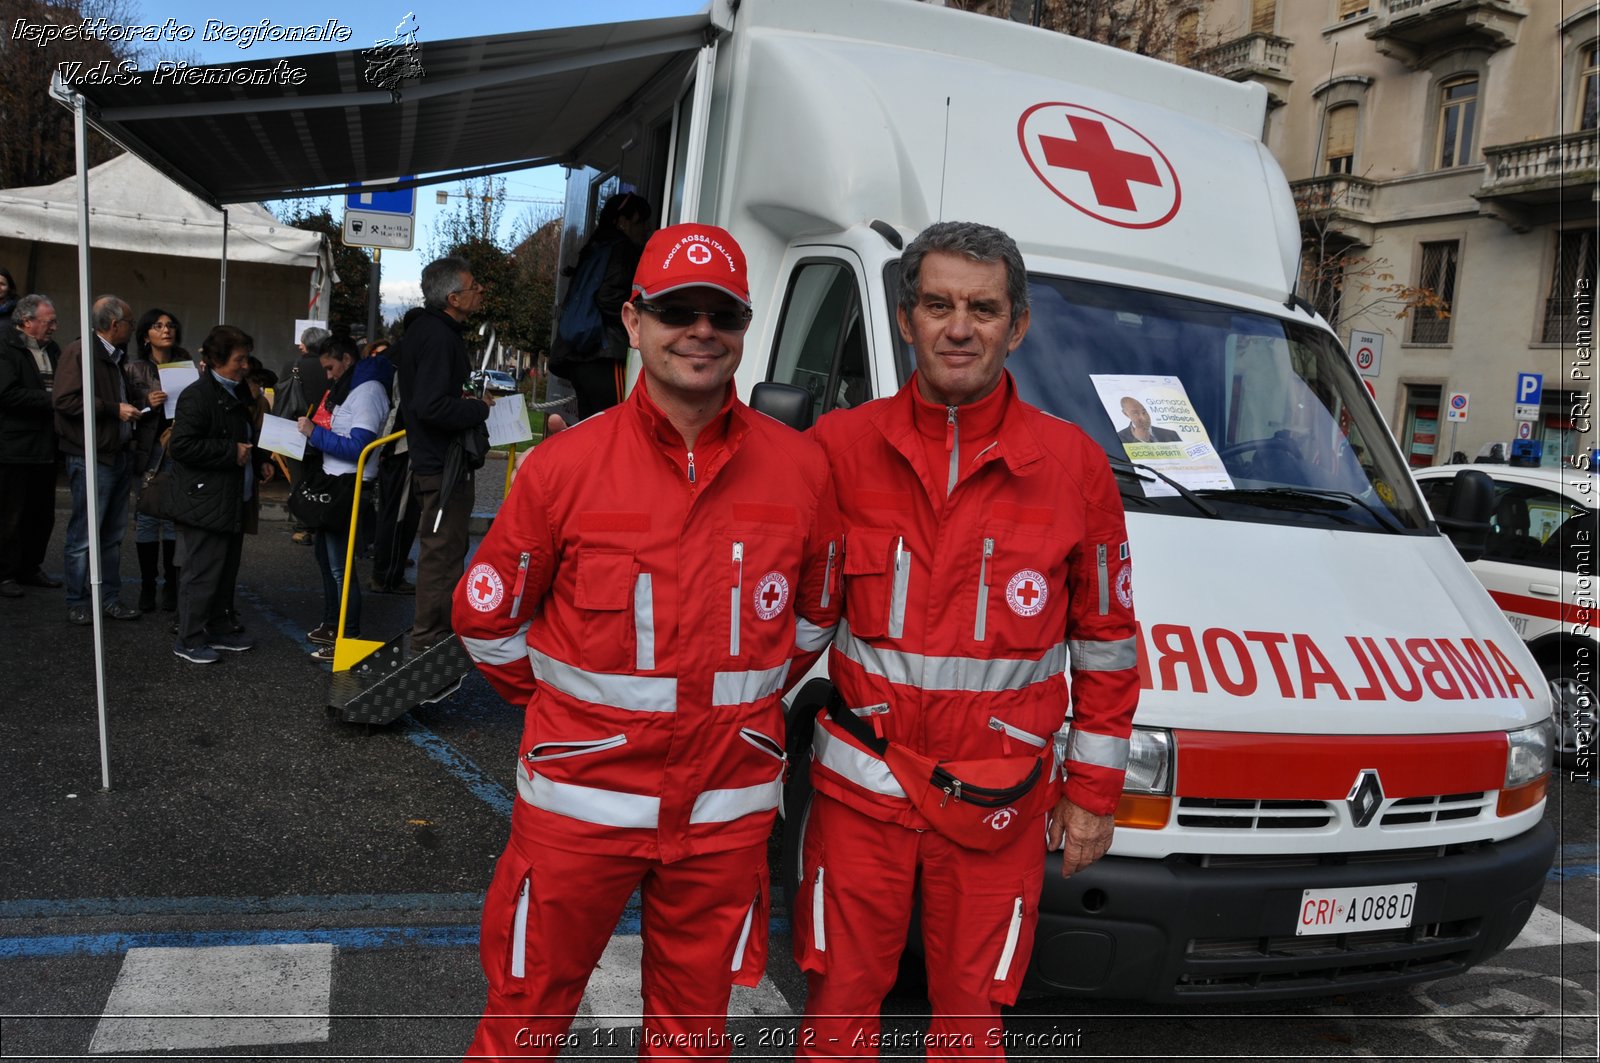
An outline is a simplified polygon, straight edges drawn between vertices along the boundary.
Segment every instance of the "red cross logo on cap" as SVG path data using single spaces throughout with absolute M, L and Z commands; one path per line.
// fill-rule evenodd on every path
M 498 572 L 489 563 L 480 563 L 473 566 L 466 578 L 466 591 L 468 603 L 474 610 L 487 613 L 497 608 L 504 599 L 504 584 Z
M 692 264 L 702 266 L 710 263 L 713 258 L 712 251 L 701 243 L 691 243 L 685 252 L 687 260 Z
M 789 600 L 790 592 L 789 582 L 783 572 L 771 571 L 761 578 L 756 587 L 754 605 L 757 616 L 763 620 L 772 620 L 781 613 Z
M 1182 194 L 1176 172 L 1161 150 L 1138 130 L 1108 114 L 1075 104 L 1055 102 L 1037 104 L 1024 112 L 1018 122 L 1018 136 L 1024 156 L 1036 175 L 1052 192 L 1083 213 L 1110 224 L 1130 228 L 1153 228 L 1163 225 L 1178 212 Z
M 1008 606 L 1019 616 L 1031 617 L 1042 611 L 1048 599 L 1048 586 L 1045 578 L 1038 570 L 1022 569 L 1010 578 L 1006 587 L 1006 598 Z

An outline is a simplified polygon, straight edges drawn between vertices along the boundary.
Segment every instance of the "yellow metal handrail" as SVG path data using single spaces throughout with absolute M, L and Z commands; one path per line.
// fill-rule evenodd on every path
M 347 671 L 383 646 L 383 642 L 351 638 L 345 638 L 343 634 L 348 606 L 350 581 L 355 578 L 354 563 L 356 532 L 363 481 L 364 467 L 369 455 L 376 449 L 404 437 L 407 433 L 402 430 L 372 441 L 363 449 L 356 462 L 356 479 L 347 534 L 346 555 L 341 583 L 339 616 L 335 634 L 334 673 Z

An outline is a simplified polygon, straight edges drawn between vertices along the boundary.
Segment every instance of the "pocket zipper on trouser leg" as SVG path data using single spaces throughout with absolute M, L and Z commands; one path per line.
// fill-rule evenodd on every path
M 511 956 L 511 976 L 515 978 L 525 978 L 526 929 L 529 901 L 529 881 L 526 877 L 521 884 L 512 929 L 513 938 Z
M 731 591 L 730 656 L 738 657 L 740 651 L 740 622 L 744 545 L 742 541 L 734 541 L 732 549 L 733 579 Z
M 989 593 L 989 564 L 994 552 L 995 540 L 987 536 L 983 542 L 974 633 L 974 641 L 986 641 L 986 618 Z
M 748 943 L 759 898 L 750 905 L 734 953 L 730 971 L 737 972 L 743 967 L 746 948 Z
M 815 877 L 811 901 L 812 907 L 812 926 L 813 946 L 817 952 L 826 952 L 826 941 L 824 921 L 824 906 L 823 902 L 825 869 L 819 866 Z
M 1014 899 L 1014 907 L 1002 953 L 994 977 L 994 981 L 1006 981 L 1009 975 L 1020 933 L 1023 916 L 1023 899 L 1018 897 Z

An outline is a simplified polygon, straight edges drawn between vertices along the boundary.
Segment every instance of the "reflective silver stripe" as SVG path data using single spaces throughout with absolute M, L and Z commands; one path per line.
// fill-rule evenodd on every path
M 904 541 L 902 536 L 897 542 L 893 565 L 892 589 L 887 634 L 894 639 L 903 637 L 911 562 L 910 552 L 904 549 Z
M 918 686 L 928 691 L 996 692 L 1020 689 L 1062 674 L 1067 662 L 1067 643 L 1058 643 L 1037 660 L 1000 658 L 989 660 L 960 657 L 935 657 L 875 647 L 853 636 L 846 622 L 841 621 L 834 643 L 835 650 L 856 663 L 869 673 L 899 684 Z
M 659 811 L 659 798 L 554 781 L 536 773 L 531 778 L 520 769 L 517 774 L 519 797 L 536 807 L 582 821 L 614 827 L 652 829 L 657 826 Z
M 999 962 L 994 975 L 994 981 L 1007 981 L 1018 942 L 1023 916 L 1023 899 L 1019 897 L 1014 899 L 1014 907 Z
M 655 639 L 653 605 L 653 583 L 651 573 L 640 573 L 636 578 L 633 601 L 636 644 L 635 669 L 641 671 L 655 670 Z
M 1129 739 L 1119 738 L 1088 733 L 1074 727 L 1069 734 L 1065 760 L 1094 765 L 1115 770 L 1125 770 L 1129 753 Z
M 795 641 L 796 648 L 803 652 L 815 652 L 824 649 L 833 638 L 837 625 L 824 628 L 812 623 L 797 614 L 796 618 Z
M 788 662 L 772 668 L 737 672 L 719 672 L 714 674 L 712 704 L 718 707 L 740 705 L 757 701 L 781 691 L 788 672 Z
M 1135 667 L 1137 663 L 1137 641 L 1133 638 L 1118 640 L 1073 640 L 1068 643 L 1071 660 L 1071 668 L 1073 672 L 1094 671 L 1116 671 Z
M 528 652 L 536 679 L 576 699 L 631 711 L 672 712 L 676 710 L 677 694 L 677 681 L 670 677 L 644 677 L 588 671 L 557 660 L 530 648 Z
M 525 977 L 526 943 L 526 926 L 529 903 L 529 893 L 530 879 L 524 878 L 520 886 L 518 900 L 514 916 L 512 938 L 511 975 L 516 978 Z
M 497 639 L 479 639 L 462 636 L 461 641 L 468 654 L 476 663 L 494 666 L 510 665 L 524 659 L 528 653 L 526 638 L 529 625 L 525 623 L 515 634 Z
M 777 809 L 782 786 L 781 777 L 766 783 L 739 788 L 705 790 L 696 798 L 690 817 L 690 823 L 717 823 L 730 822 L 750 814 L 773 811 Z
M 813 748 L 817 762 L 854 783 L 870 791 L 892 797 L 905 798 L 905 793 L 883 760 L 863 751 L 832 735 L 824 728 L 819 726 L 814 733 Z

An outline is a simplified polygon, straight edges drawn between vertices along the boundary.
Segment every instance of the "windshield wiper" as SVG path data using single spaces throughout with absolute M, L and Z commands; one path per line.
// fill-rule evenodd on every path
M 1148 465 L 1134 462 L 1122 456 L 1107 454 L 1114 472 L 1144 482 L 1149 482 L 1157 479 L 1174 489 L 1184 499 L 1210 518 L 1219 519 L 1220 514 L 1218 510 L 1189 488 Z M 1149 496 L 1141 494 L 1140 497 L 1148 500 Z
M 1238 488 L 1227 490 L 1208 490 L 1204 493 L 1209 497 L 1221 497 L 1230 500 L 1241 500 L 1249 496 L 1264 496 L 1268 498 L 1296 501 L 1312 499 L 1341 504 L 1346 508 L 1356 506 L 1368 512 L 1379 526 L 1392 533 L 1403 534 L 1404 528 L 1390 515 L 1376 508 L 1355 494 L 1339 490 L 1277 486 L 1265 488 Z

